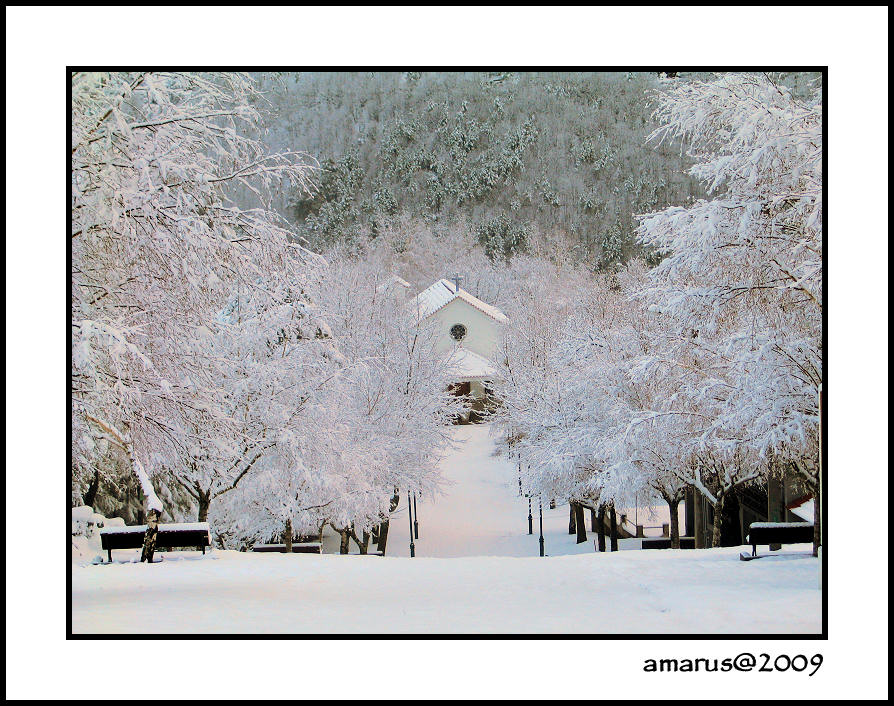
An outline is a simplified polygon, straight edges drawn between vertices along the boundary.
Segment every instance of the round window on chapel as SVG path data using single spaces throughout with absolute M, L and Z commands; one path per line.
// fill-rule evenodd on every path
M 465 338 L 467 331 L 466 327 L 462 324 L 454 324 L 450 330 L 450 334 L 453 339 L 457 341 L 461 341 Z

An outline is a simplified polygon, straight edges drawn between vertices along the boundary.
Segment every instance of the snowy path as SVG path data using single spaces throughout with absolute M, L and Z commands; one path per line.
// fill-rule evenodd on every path
M 496 444 L 489 425 L 464 425 L 451 429 L 456 446 L 442 461 L 441 470 L 446 482 L 443 493 L 435 498 L 416 498 L 419 521 L 419 539 L 415 541 L 416 557 L 436 557 L 491 556 L 524 557 L 539 556 L 538 504 L 535 498 L 532 507 L 534 535 L 528 535 L 528 500 L 518 495 L 517 470 L 504 454 L 496 455 Z M 590 541 L 578 545 L 568 533 L 568 506 L 560 499 L 558 508 L 550 510 L 547 503 L 543 509 L 546 553 L 550 556 L 593 553 L 592 532 Z M 399 506 L 392 515 L 387 551 L 388 556 L 409 557 L 409 528 L 406 493 L 402 493 Z M 325 552 L 338 553 L 338 536 L 333 532 L 324 540 Z M 639 548 L 638 540 L 622 540 L 621 548 Z M 666 517 L 659 517 L 650 523 L 668 522 Z M 666 514 L 666 507 L 657 509 Z
M 527 536 L 527 500 L 519 496 L 515 468 L 504 455 L 494 456 L 495 445 L 488 425 L 456 426 L 452 431 L 457 447 L 442 461 L 441 470 L 447 482 L 443 494 L 435 498 L 417 498 L 420 537 L 415 541 L 417 557 L 507 556 L 534 556 L 540 554 L 536 537 Z M 409 556 L 409 528 L 405 494 L 392 518 L 387 551 L 388 556 Z

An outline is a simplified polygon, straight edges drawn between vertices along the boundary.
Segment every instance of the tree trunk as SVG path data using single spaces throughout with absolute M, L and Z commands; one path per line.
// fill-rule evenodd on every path
M 818 557 L 819 548 L 822 543 L 821 520 L 822 516 L 821 509 L 823 482 L 823 444 L 824 406 L 824 394 L 823 383 L 819 383 L 818 395 L 819 431 L 818 463 L 816 477 L 816 482 L 814 485 L 814 529 L 813 556 Z
M 598 530 L 597 519 L 597 514 L 595 509 L 591 507 L 590 509 L 591 529 L 594 533 Z
M 576 534 L 576 521 L 575 504 L 573 501 L 569 501 L 569 521 L 568 534 Z
M 349 536 L 354 540 L 358 547 L 360 555 L 364 555 L 368 554 L 368 548 L 370 536 L 369 532 L 366 530 L 362 531 L 363 539 L 358 538 L 354 525 L 352 524 L 348 531 Z
M 813 549 L 812 554 L 816 557 L 822 542 L 821 527 L 821 518 L 820 495 L 818 491 L 815 491 L 814 500 L 814 526 Z
M 603 503 L 599 505 L 598 520 L 598 542 L 599 552 L 606 552 L 605 524 L 605 515 L 606 511 L 605 504 Z
M 141 562 L 145 561 L 149 563 L 153 563 L 154 552 L 156 548 L 156 544 L 158 531 L 158 520 L 160 516 L 160 512 L 154 509 L 150 509 L 148 513 L 148 525 L 145 534 L 141 557 Z
M 778 463 L 771 463 L 772 472 L 767 483 L 768 506 L 767 513 L 768 522 L 785 522 L 786 518 L 786 512 L 784 490 L 783 473 Z M 778 543 L 770 543 L 769 546 L 770 551 L 778 551 L 782 548 L 782 544 Z
M 100 475 L 98 470 L 95 470 L 93 477 L 89 486 L 83 497 L 83 504 L 92 508 L 99 488 Z
M 587 541 L 587 535 L 584 516 L 584 509 L 582 505 L 578 503 L 574 503 L 575 517 L 575 523 L 577 532 L 576 543 L 579 544 Z
M 350 535 L 347 529 L 343 529 L 339 531 L 341 539 L 340 544 L 340 554 L 345 555 L 349 554 L 349 549 Z
M 386 549 L 389 527 L 389 520 L 386 519 L 382 521 L 379 528 L 378 535 L 377 549 L 384 554 Z
M 384 519 L 380 525 L 378 536 L 377 548 L 384 556 L 386 548 L 390 521 L 390 515 Z M 389 513 L 394 512 L 399 504 L 399 495 L 396 488 L 395 492 L 390 501 L 389 509 Z
M 687 485 L 684 491 L 684 526 L 683 528 L 684 536 L 691 537 L 695 536 L 694 508 L 695 500 L 695 489 L 691 486 Z
M 612 503 L 609 510 L 610 518 L 610 550 L 614 552 L 618 551 L 618 541 L 617 524 L 615 507 Z
M 286 553 L 292 553 L 292 547 L 293 531 L 291 519 L 290 518 L 285 521 L 285 526 L 282 533 L 283 542 L 285 545 L 285 549 Z
M 706 497 L 698 490 L 693 488 L 693 517 L 695 544 L 695 548 L 699 549 L 706 547 L 707 532 L 706 527 L 706 510 L 705 505 Z
M 669 506 L 670 514 L 670 532 L 671 548 L 680 549 L 679 518 L 678 513 L 679 499 L 667 501 Z
M 717 500 L 713 505 L 713 524 L 712 547 L 721 547 L 721 535 L 723 516 L 724 496 L 719 494 Z
M 199 494 L 198 503 L 198 522 L 206 522 L 207 520 L 211 497 L 210 496 L 210 489 L 208 492 Z
M 362 534 L 362 542 L 358 543 L 361 555 L 364 555 L 368 554 L 368 548 L 370 540 L 370 534 L 368 530 L 364 530 Z

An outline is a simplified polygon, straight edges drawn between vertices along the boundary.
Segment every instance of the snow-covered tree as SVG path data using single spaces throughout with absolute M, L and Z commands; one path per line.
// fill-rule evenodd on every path
M 107 442 L 119 448 L 139 479 L 150 511 L 159 514 L 163 508 L 149 476 L 166 469 L 183 470 L 197 442 L 240 437 L 233 420 L 218 395 L 232 360 L 209 355 L 206 340 L 215 336 L 221 323 L 216 318 L 233 291 L 249 291 L 273 310 L 286 305 L 289 288 L 298 290 L 318 264 L 317 259 L 290 238 L 289 231 L 268 206 L 266 195 L 274 188 L 307 188 L 309 165 L 305 156 L 293 153 L 268 154 L 258 138 L 259 113 L 252 106 L 258 91 L 246 75 L 140 72 L 79 72 L 72 74 L 71 203 L 72 293 L 72 408 L 74 471 L 76 479 L 91 471 L 96 443 Z M 230 196 L 237 187 L 258 197 L 254 207 L 239 207 Z
M 622 490 L 593 457 L 593 426 L 602 424 L 607 415 L 593 414 L 591 379 L 584 359 L 601 345 L 597 340 L 598 332 L 615 313 L 610 301 L 615 294 L 609 290 L 608 278 L 527 276 L 518 286 L 518 301 L 514 307 L 501 355 L 505 383 L 502 390 L 505 403 L 504 428 L 520 459 L 523 485 L 529 492 L 567 498 L 573 501 L 610 502 L 621 497 Z
M 349 366 L 339 380 L 339 417 L 346 430 L 342 456 L 352 461 L 346 472 L 351 484 L 342 501 L 327 507 L 324 517 L 343 537 L 351 535 L 365 552 L 369 532 L 378 525 L 385 532 L 396 488 L 433 496 L 439 491 L 441 479 L 438 462 L 448 442 L 447 428 L 462 402 L 448 393 L 448 364 L 435 348 L 435 330 L 418 320 L 412 307 L 408 305 L 409 294 L 390 272 L 381 270 L 376 259 L 332 255 L 327 275 L 340 284 L 323 293 L 320 304 Z
M 672 81 L 658 94 L 656 116 L 662 125 L 652 135 L 652 141 L 682 139 L 695 163 L 691 170 L 713 197 L 685 206 L 674 207 L 642 217 L 639 233 L 642 243 L 667 255 L 655 269 L 645 295 L 653 307 L 677 321 L 677 341 L 668 339 L 665 358 L 681 362 L 695 347 L 707 373 L 689 390 L 694 400 L 711 401 L 712 418 L 700 435 L 705 449 L 729 449 L 739 444 L 746 459 L 752 450 L 764 459 L 771 453 L 786 457 L 810 490 L 819 495 L 819 391 L 822 381 L 822 211 L 823 120 L 820 89 L 816 86 L 808 99 L 800 99 L 768 75 L 730 74 L 707 81 Z M 815 522 L 819 536 L 819 501 Z
M 288 474 L 301 474 L 308 460 L 286 449 L 299 434 L 312 447 L 310 421 L 317 418 L 324 388 L 343 371 L 344 359 L 333 343 L 330 329 L 304 292 L 288 285 L 272 300 L 251 290 L 234 292 L 215 320 L 215 333 L 198 339 L 197 346 L 206 361 L 215 361 L 216 377 L 208 383 L 216 386 L 217 411 L 225 415 L 230 433 L 224 437 L 201 432 L 216 428 L 208 419 L 207 411 L 193 406 L 184 411 L 185 422 L 195 434 L 185 459 L 175 468 L 170 469 L 165 478 L 181 487 L 196 503 L 199 522 L 207 519 L 211 502 L 252 482 L 253 477 L 272 466 Z M 255 283 L 269 292 L 277 283 L 277 277 Z M 299 503 L 306 500 L 297 492 L 292 500 Z
M 525 479 L 530 487 L 557 496 L 622 506 L 643 495 L 667 501 L 672 517 L 672 541 L 678 541 L 677 508 L 687 485 L 697 486 L 715 506 L 715 544 L 718 540 L 724 500 L 738 488 L 762 476 L 765 466 L 741 445 L 739 428 L 717 432 L 712 423 L 724 398 L 701 394 L 709 376 L 718 384 L 717 372 L 707 366 L 714 361 L 690 346 L 686 358 L 677 358 L 675 320 L 644 305 L 639 295 L 648 277 L 643 265 L 632 262 L 618 272 L 592 280 L 563 324 L 544 338 L 536 367 L 510 356 L 506 372 L 511 384 L 507 393 L 506 431 L 518 439 L 515 447 L 531 470 Z M 524 340 L 513 343 L 523 351 Z

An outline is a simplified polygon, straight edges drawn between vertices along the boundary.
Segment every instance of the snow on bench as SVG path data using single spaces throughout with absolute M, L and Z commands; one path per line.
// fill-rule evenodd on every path
M 158 526 L 160 532 L 200 531 L 203 530 L 210 534 L 210 524 L 207 522 L 195 522 L 193 523 L 160 523 Z M 148 525 L 143 525 L 121 526 L 102 528 L 100 534 L 115 534 L 144 533 Z

